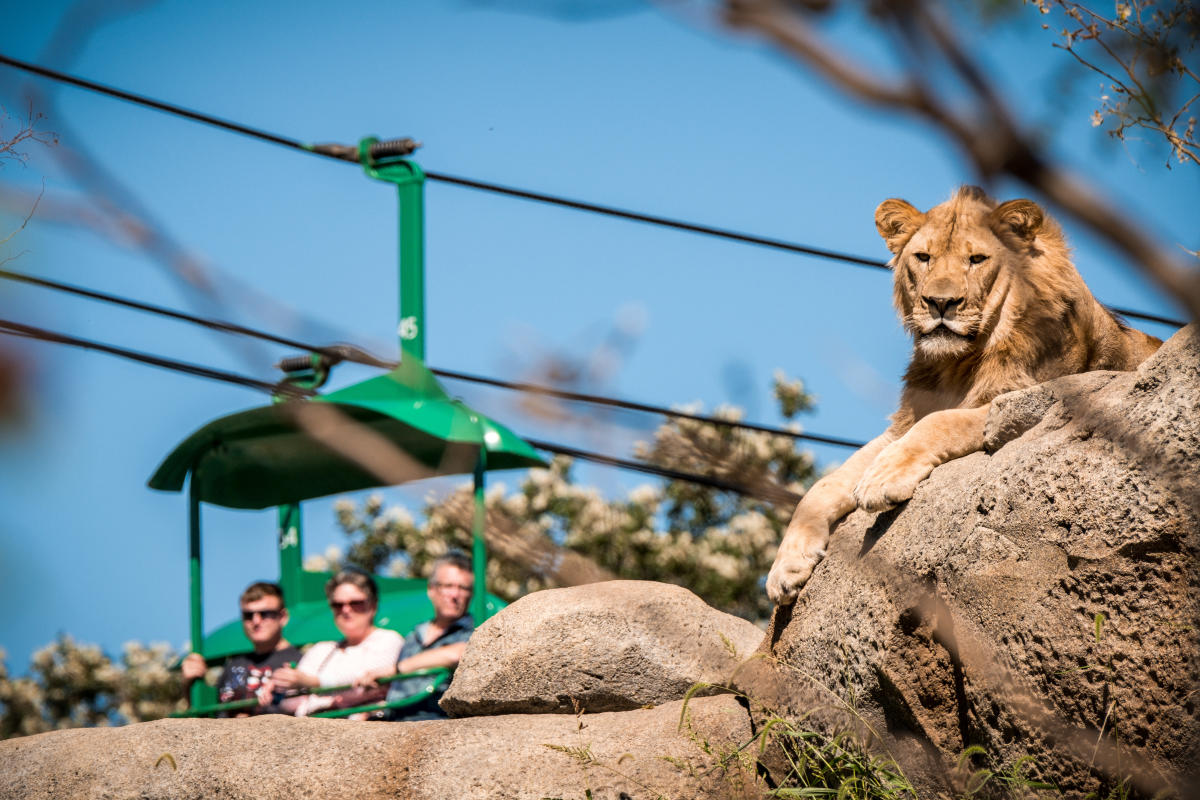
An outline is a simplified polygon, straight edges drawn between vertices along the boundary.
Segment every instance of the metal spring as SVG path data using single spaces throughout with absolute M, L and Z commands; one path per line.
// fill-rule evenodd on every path
M 406 137 L 377 142 L 370 146 L 370 156 L 374 159 L 403 156 L 409 155 L 419 147 L 420 143 L 411 138 Z
M 314 369 L 314 361 L 312 355 L 296 355 L 282 358 L 277 365 L 279 369 L 286 373 L 296 372 L 310 370 Z

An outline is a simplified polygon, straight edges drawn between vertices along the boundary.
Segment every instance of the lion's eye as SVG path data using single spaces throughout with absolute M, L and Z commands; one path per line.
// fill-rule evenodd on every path
M 989 258 L 989 256 L 984 254 L 974 254 L 969 257 L 969 261 L 972 265 L 981 263 Z
M 930 259 L 930 254 L 923 252 L 918 252 L 913 255 L 920 261 L 923 262 L 928 262 Z

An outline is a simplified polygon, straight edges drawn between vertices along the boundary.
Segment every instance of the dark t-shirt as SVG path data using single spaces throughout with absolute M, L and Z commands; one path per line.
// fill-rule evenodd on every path
M 252 653 L 246 655 L 233 656 L 227 660 L 217 684 L 218 701 L 222 703 L 253 697 L 264 681 L 276 669 L 282 666 L 293 665 L 301 658 L 301 652 L 294 647 L 290 646 L 264 654 Z

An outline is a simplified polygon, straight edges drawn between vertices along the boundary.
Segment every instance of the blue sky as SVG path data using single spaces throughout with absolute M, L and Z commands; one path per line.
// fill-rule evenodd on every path
M 69 60 L 47 66 L 304 141 L 353 143 L 364 135 L 412 136 L 425 143 L 416 160 L 428 169 L 882 258 L 887 255 L 873 227 L 873 208 L 892 195 L 928 208 L 976 177 L 951 145 L 927 129 L 848 102 L 771 49 L 708 21 L 702 4 L 530 2 L 364 3 L 335 12 L 318 3 L 163 2 L 147 5 L 99 26 Z M 621 319 L 641 322 L 636 344 L 597 391 L 650 403 L 737 403 L 756 421 L 778 423 L 768 389 L 776 367 L 804 380 L 820 405 L 804 422 L 810 431 L 864 440 L 883 428 L 909 348 L 890 307 L 889 276 L 879 272 L 430 183 L 427 188 L 427 355 L 432 366 L 513 378 L 551 353 L 586 358 Z M 214 417 L 264 402 L 256 393 L 52 345 L 16 342 L 32 370 L 28 419 L 0 435 L 0 630 L 10 669 L 24 672 L 30 652 L 63 631 L 115 653 L 129 639 L 182 644 L 187 634 L 185 501 L 144 486 L 159 460 L 187 433 Z M 225 287 L 236 281 L 273 302 L 237 302 L 219 312 L 223 317 L 305 339 L 343 339 L 395 354 L 395 196 L 358 170 L 75 89 L 39 82 L 57 101 L 46 128 L 62 133 L 61 148 L 87 147 Z M 1113 145 L 1087 122 L 1098 83 L 1088 78 L 1071 97 L 1054 96 L 1049 77 L 1065 58 L 1030 19 L 1025 33 L 977 29 L 972 46 L 1022 98 L 1025 119 L 1056 121 L 1055 150 L 1167 241 L 1196 249 L 1197 171 L 1163 168 L 1161 154 Z M 168 306 L 188 309 L 188 300 L 160 266 L 116 239 L 52 219 L 50 201 L 82 196 L 45 148 L 31 147 L 28 164 L 4 166 L 0 235 L 19 226 L 21 202 L 46 186 L 47 207 L 0 254 L 21 256 L 6 267 Z M 41 290 L 0 284 L 2 315 L 58 331 L 270 379 L 281 348 L 233 349 L 225 337 Z M 210 510 L 205 514 L 208 622 L 229 619 L 246 582 L 275 574 L 273 514 Z M 1178 316 L 1137 272 L 1068 222 L 1080 270 L 1103 302 Z M 68 3 L 51 0 L 6 11 L 0 53 L 37 62 Z M 631 431 L 593 422 L 536 430 L 544 438 L 618 454 L 656 422 L 624 417 Z M 305 506 L 306 550 L 314 553 L 342 540 L 327 500 Z M 534 430 L 504 394 L 450 383 L 449 388 L 519 430 Z M 837 35 L 876 64 L 888 58 L 848 22 Z M 9 110 L 20 110 L 20 74 L 0 67 L 0 99 Z M 591 470 L 587 477 L 613 493 L 643 479 Z M 427 485 L 387 492 L 388 499 L 419 504 Z M 369 376 L 367 369 L 339 369 L 333 387 Z M 1017 186 L 990 187 L 1001 198 L 1027 195 Z M 844 450 L 816 449 L 825 464 L 844 457 Z

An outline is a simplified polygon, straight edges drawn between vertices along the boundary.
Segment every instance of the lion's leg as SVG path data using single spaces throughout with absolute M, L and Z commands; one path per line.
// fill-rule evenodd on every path
M 937 465 L 982 449 L 985 425 L 990 403 L 976 408 L 943 410 L 931 413 L 920 420 L 903 436 L 886 447 L 865 471 L 852 492 L 858 506 L 869 511 L 881 511 L 911 498 L 918 483 L 926 478 Z
M 770 599 L 777 604 L 790 603 L 807 580 L 816 564 L 823 555 L 832 526 L 856 507 L 852 490 L 875 457 L 896 438 L 896 434 L 890 429 L 860 449 L 839 468 L 813 485 L 799 503 L 788 526 L 769 574 L 766 587 Z

